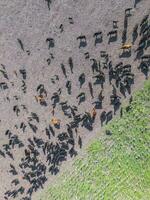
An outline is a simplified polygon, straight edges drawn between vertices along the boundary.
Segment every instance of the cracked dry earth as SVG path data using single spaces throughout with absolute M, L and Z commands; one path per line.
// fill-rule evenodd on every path
M 33 199 L 36 192 L 36 195 L 43 188 L 45 184 L 52 184 L 55 179 L 57 182 L 57 175 L 61 169 L 62 162 L 67 168 L 67 160 L 71 159 L 81 152 L 81 148 L 85 146 L 95 135 L 96 131 L 101 129 L 101 125 L 109 122 L 113 116 L 119 114 L 121 103 L 129 99 L 133 91 L 142 87 L 144 80 L 149 78 L 150 54 L 149 48 L 150 44 L 150 23 L 149 12 L 150 4 L 149 0 L 79 0 L 55 0 L 50 1 L 42 0 L 1 0 L 0 3 L 0 200 L 9 199 L 26 200 Z M 127 44 L 131 44 L 129 48 L 123 50 L 121 47 Z M 114 108 L 116 112 L 114 115 Z

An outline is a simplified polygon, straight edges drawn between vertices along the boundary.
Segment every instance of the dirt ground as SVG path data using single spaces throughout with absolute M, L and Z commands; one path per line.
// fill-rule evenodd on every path
M 122 35 L 125 13 L 125 9 L 132 8 L 131 15 L 128 19 L 127 43 L 132 43 L 132 32 L 135 25 L 140 23 L 145 15 L 149 14 L 150 4 L 149 0 L 140 0 L 135 7 L 134 0 L 91 0 L 52 0 L 49 11 L 46 0 L 0 0 L 0 71 L 4 65 L 8 75 L 8 79 L 4 77 L 0 72 L 0 82 L 7 82 L 8 89 L 0 89 L 0 148 L 3 152 L 4 144 L 9 144 L 8 137 L 4 134 L 8 129 L 20 139 L 23 143 L 25 147 L 10 149 L 15 159 L 13 160 L 5 154 L 5 158 L 0 155 L 0 200 L 4 200 L 4 193 L 8 190 L 13 190 L 20 187 L 10 183 L 13 179 L 17 178 L 27 191 L 29 187 L 28 181 L 22 180 L 23 170 L 19 168 L 19 164 L 24 155 L 24 150 L 29 143 L 28 138 L 35 136 L 48 142 L 48 138 L 45 133 L 45 129 L 49 124 L 52 117 L 52 105 L 51 98 L 54 92 L 61 88 L 60 102 L 68 101 L 69 105 L 77 105 L 80 113 L 92 112 L 93 104 L 101 90 L 101 85 L 93 85 L 94 97 L 92 100 L 87 82 L 93 83 L 91 65 L 92 63 L 90 59 L 85 59 L 84 53 L 89 52 L 90 58 L 94 58 L 102 63 L 102 59 L 100 56 L 100 51 L 106 51 L 114 67 L 121 61 L 124 65 L 131 64 L 134 75 L 134 85 L 132 85 L 132 92 L 142 87 L 146 76 L 137 69 L 141 60 L 135 60 L 136 55 L 136 51 L 140 39 L 140 35 L 131 49 L 131 56 L 126 58 L 118 56 L 123 52 L 120 48 L 122 43 Z M 93 129 L 89 131 L 83 127 L 78 128 L 78 133 L 74 136 L 76 141 L 75 148 L 80 153 L 79 147 L 77 143 L 78 137 L 80 134 L 84 147 L 93 138 L 97 131 L 101 129 L 100 120 L 100 115 L 102 111 L 113 111 L 113 107 L 110 104 L 110 96 L 112 93 L 112 85 L 109 84 L 108 73 L 108 69 L 102 69 L 105 75 L 103 109 L 97 110 L 97 114 Z M 36 88 L 39 84 L 43 84 L 47 92 L 46 101 L 48 106 L 42 106 L 34 99 L 37 94 Z M 61 129 L 56 131 L 56 136 L 61 132 L 66 131 L 66 125 L 70 120 L 63 113 L 60 106 L 56 106 L 55 113 L 55 117 L 61 119 Z M 117 41 L 108 43 L 108 38 L 107 33 L 113 30 L 113 21 L 118 20 L 118 36 Z M 38 128 L 37 132 L 33 133 L 27 122 L 32 112 L 36 113 L 39 117 L 39 123 L 35 123 Z M 95 40 L 93 34 L 101 30 L 103 34 L 103 41 L 95 46 L 94 44 Z M 86 36 L 87 46 L 79 48 L 79 40 L 76 39 L 81 35 Z M 78 105 L 77 96 L 82 92 L 86 92 L 86 101 Z M 85 82 L 81 89 L 78 80 L 81 73 L 85 73 Z M 57 180 L 57 176 L 53 176 L 46 171 L 46 177 L 48 178 L 47 185 L 52 183 L 53 179 Z M 72 87 L 72 92 L 70 96 L 67 92 L 66 84 L 67 80 L 71 81 Z M 9 172 L 10 168 L 10 164 L 14 165 L 19 175 L 14 176 Z M 68 64 L 68 57 L 72 57 L 74 66 L 72 74 Z M 24 83 L 19 69 L 25 69 L 27 73 L 27 77 Z M 47 38 L 54 38 L 54 47 L 48 48 Z M 12 110 L 15 105 L 19 105 L 20 111 L 19 116 Z M 22 121 L 27 125 L 24 134 L 19 127 Z M 61 67 L 62 62 L 66 68 L 67 78 L 63 75 Z M 55 75 L 59 75 L 59 81 L 56 80 L 56 84 L 52 84 L 51 80 Z M 39 160 L 46 164 L 46 159 L 41 151 Z M 17 38 L 21 40 L 24 45 L 22 50 Z M 15 199 L 23 200 L 23 195 L 18 195 Z M 26 93 L 22 92 L 23 84 L 26 85 Z M 62 23 L 64 31 L 62 33 L 59 27 Z M 118 90 L 118 92 L 123 102 L 125 99 Z M 56 142 L 56 137 L 52 137 L 50 141 Z M 21 105 L 25 105 L 28 110 L 23 110 Z M 143 53 L 150 54 L 149 48 Z M 51 58 L 51 62 L 48 66 L 47 59 Z M 70 16 L 74 20 L 71 24 Z M 126 100 L 131 95 L 127 95 Z M 53 59 L 50 54 L 53 54 Z M 65 165 L 67 168 L 67 161 Z M 14 199 L 10 197 L 7 199 Z M 17 96 L 18 100 L 14 97 Z

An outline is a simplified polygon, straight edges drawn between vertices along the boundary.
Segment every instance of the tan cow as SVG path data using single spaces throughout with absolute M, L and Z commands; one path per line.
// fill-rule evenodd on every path
M 122 45 L 121 49 L 125 50 L 124 49 L 130 50 L 132 46 L 131 44 L 123 44 L 125 45 Z
M 56 118 L 52 118 L 51 121 L 51 123 L 55 126 L 56 125 L 60 125 L 60 120 Z
M 45 97 L 44 99 L 43 95 L 38 95 L 40 96 L 35 96 L 36 101 L 41 103 L 41 102 L 45 101 Z

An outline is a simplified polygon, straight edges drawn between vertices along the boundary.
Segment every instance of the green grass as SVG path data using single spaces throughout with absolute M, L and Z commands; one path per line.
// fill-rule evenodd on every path
M 101 136 L 93 142 L 87 149 L 83 158 L 77 158 L 74 163 L 72 169 L 63 173 L 59 178 L 57 183 L 54 186 L 50 185 L 48 190 L 43 192 L 40 198 L 42 200 L 146 200 L 150 199 L 150 81 L 147 81 L 143 90 L 139 91 L 134 95 L 134 99 L 131 105 L 131 109 L 128 113 L 124 112 L 122 119 L 115 119 L 105 128 L 111 130 L 112 134 L 110 137 L 100 133 Z

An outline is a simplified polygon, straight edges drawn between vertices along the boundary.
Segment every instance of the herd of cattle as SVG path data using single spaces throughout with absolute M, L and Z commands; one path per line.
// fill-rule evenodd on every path
M 43 188 L 44 184 L 47 180 L 47 174 L 49 173 L 55 175 L 59 172 L 60 164 L 67 159 L 68 156 L 72 157 L 77 155 L 76 144 L 82 149 L 82 138 L 79 133 L 81 127 L 82 127 L 92 132 L 94 123 L 96 118 L 99 118 L 101 125 L 106 124 L 111 120 L 118 110 L 120 110 L 120 116 L 122 116 L 121 101 L 121 95 L 118 95 L 118 90 L 125 98 L 127 94 L 131 94 L 131 87 L 134 83 L 135 74 L 133 73 L 131 64 L 124 65 L 122 61 L 114 66 L 112 61 L 106 51 L 100 51 L 100 59 L 104 61 L 101 64 L 98 60 L 91 58 L 89 52 L 85 52 L 85 59 L 89 59 L 92 62 L 91 67 L 91 74 L 93 82 L 87 82 L 88 89 L 93 100 L 93 109 L 89 112 L 81 113 L 80 108 L 85 103 L 87 98 L 85 90 L 76 95 L 76 105 L 69 105 L 67 99 L 64 101 L 61 100 L 62 92 L 62 87 L 52 94 L 51 99 L 51 119 L 49 125 L 45 128 L 44 133 L 47 139 L 45 140 L 36 135 L 40 121 L 40 117 L 36 112 L 30 112 L 25 104 L 19 104 L 19 98 L 16 94 L 14 97 L 18 103 L 12 108 L 18 119 L 21 112 L 29 114 L 28 121 L 21 122 L 20 126 L 15 125 L 16 130 L 26 132 L 27 126 L 33 131 L 33 137 L 28 138 L 28 144 L 24 144 L 19 135 L 14 133 L 9 129 L 5 131 L 5 135 L 8 139 L 8 143 L 2 145 L 0 152 L 0 156 L 4 159 L 10 158 L 14 163 L 14 157 L 12 150 L 16 148 L 24 148 L 24 155 L 20 160 L 17 166 L 11 163 L 9 172 L 14 177 L 11 183 L 11 189 L 6 191 L 4 195 L 5 200 L 15 198 L 22 200 L 31 200 L 32 194 L 40 188 Z M 122 43 L 120 48 L 123 53 L 119 56 L 122 58 L 130 57 L 132 48 L 137 39 L 139 39 L 139 43 L 135 53 L 135 59 L 140 61 L 138 68 L 144 74 L 147 80 L 150 64 L 150 55 L 145 53 L 150 45 L 150 29 L 149 14 L 143 17 L 140 22 L 133 27 L 132 38 L 132 44 L 127 43 L 127 37 L 128 21 L 129 17 L 132 17 L 132 8 L 125 9 L 124 25 L 124 29 L 122 33 Z M 64 86 L 67 90 L 68 96 L 72 96 L 72 83 L 67 74 L 69 68 L 69 73 L 74 74 L 74 62 L 72 57 L 68 57 L 68 69 L 62 62 L 60 65 L 62 73 L 66 80 L 66 84 Z M 46 107 L 49 103 L 47 100 L 47 91 L 45 88 L 44 84 L 38 84 L 36 90 L 35 99 L 35 103 L 42 107 Z M 108 78 L 110 86 L 112 86 L 112 94 L 110 94 L 110 103 L 113 107 L 113 111 L 108 111 L 103 110 L 103 103 L 105 98 L 104 94 L 106 77 Z M 4 64 L 1 64 L 0 75 L 7 81 L 0 82 L 0 89 L 6 92 L 9 87 L 7 84 L 9 77 L 7 70 Z M 20 69 L 20 71 L 14 71 L 15 76 L 19 78 L 21 74 L 22 89 L 24 95 L 27 93 L 27 89 L 26 80 L 28 75 L 26 69 Z M 117 40 L 118 36 L 118 28 L 117 21 L 113 21 L 113 30 L 108 33 L 108 44 Z M 57 118 L 56 113 L 57 107 L 60 107 L 64 117 L 68 119 L 66 125 L 66 131 L 62 132 L 61 127 L 62 123 L 65 123 L 65 120 Z M 87 44 L 87 40 L 85 35 L 81 35 L 76 38 L 79 43 L 79 48 L 85 48 Z M 85 73 L 83 73 L 78 76 L 79 90 L 83 87 L 87 79 Z M 103 41 L 103 32 L 96 32 L 93 36 L 95 39 L 95 46 Z M 47 38 L 46 43 L 49 49 L 56 47 L 54 38 Z M 57 74 L 51 78 L 51 83 L 57 85 L 61 77 Z M 100 85 L 100 90 L 98 95 L 96 98 L 93 92 L 95 85 Z M 23 43 L 20 38 L 15 40 L 19 44 L 22 51 L 25 51 Z M 55 58 L 51 53 L 51 57 L 47 59 L 48 65 L 51 65 L 51 60 Z M 50 9 L 51 1 L 46 0 Z M 63 33 L 63 24 L 61 24 L 60 29 Z M 106 131 L 106 134 L 111 134 L 111 131 Z M 11 101 L 9 97 L 7 97 L 7 102 Z M 70 16 L 71 23 L 73 24 L 73 20 Z M 26 52 L 30 55 L 30 51 Z

